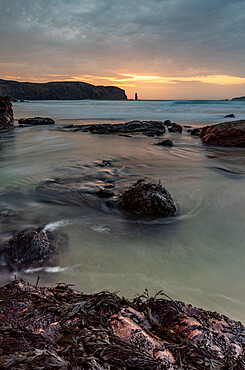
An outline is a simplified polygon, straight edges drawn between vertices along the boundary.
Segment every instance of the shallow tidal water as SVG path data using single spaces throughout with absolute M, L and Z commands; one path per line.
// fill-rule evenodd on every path
M 77 132 L 64 132 L 62 128 L 67 123 L 106 122 L 122 122 L 132 119 L 170 119 L 179 123 L 197 126 L 224 121 L 224 114 L 235 113 L 239 119 L 245 117 L 245 104 L 241 102 L 129 102 L 42 102 L 18 103 L 14 105 L 15 117 L 48 116 L 58 121 L 56 127 L 40 127 L 18 128 L 0 135 L 0 205 L 19 213 L 1 220 L 1 240 L 27 227 L 45 225 L 48 229 L 68 234 L 69 242 L 60 251 L 56 263 L 41 269 L 28 269 L 15 274 L 33 284 L 40 274 L 40 285 L 53 285 L 58 282 L 75 283 L 75 288 L 88 293 L 108 289 L 130 298 L 147 288 L 151 296 L 161 290 L 172 298 L 207 309 L 214 310 L 245 323 L 245 281 L 244 277 L 245 251 L 245 149 L 217 148 L 203 147 L 198 138 L 192 137 L 184 130 L 182 135 L 165 133 L 164 138 L 172 139 L 175 145 L 171 148 L 152 145 L 160 139 L 145 137 L 122 137 L 115 135 L 95 135 Z M 119 193 L 130 184 L 144 177 L 161 181 L 171 194 L 178 207 L 178 215 L 172 218 L 140 219 L 107 209 L 105 202 L 92 194 L 100 185 L 115 184 L 115 194 Z M 0 277 L 1 285 L 10 281 L 14 276 L 3 270 Z M 53 189 L 42 182 L 57 179 L 62 186 Z M 111 160 L 111 166 L 100 167 L 103 160 Z

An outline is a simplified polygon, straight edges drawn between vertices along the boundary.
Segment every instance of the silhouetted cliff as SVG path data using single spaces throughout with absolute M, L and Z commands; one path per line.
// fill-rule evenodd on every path
M 0 96 L 9 96 L 14 99 L 33 100 L 79 100 L 84 99 L 107 100 L 126 100 L 127 98 L 124 90 L 114 86 L 96 86 L 82 82 L 56 82 L 40 83 L 20 82 L 0 79 Z

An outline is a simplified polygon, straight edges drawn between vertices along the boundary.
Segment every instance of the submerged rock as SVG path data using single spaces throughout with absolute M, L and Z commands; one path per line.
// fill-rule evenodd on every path
M 0 99 L 0 130 L 3 129 L 5 129 L 11 127 L 12 123 L 14 120 L 12 105 L 11 100 L 9 97 L 5 96 L 1 96 Z
M 184 369 L 245 369 L 244 339 L 245 335 L 245 329 L 242 324 L 217 313 L 196 308 L 181 302 L 163 298 L 164 294 L 160 293 L 153 298 L 149 298 L 145 295 L 139 296 L 132 300 L 121 298 L 114 293 L 104 292 L 88 295 L 72 290 L 67 284 L 58 284 L 56 288 L 38 288 L 21 281 L 16 280 L 0 288 L 0 339 L 1 347 L 0 364 L 1 368 L 23 369 L 40 368 L 79 369 L 143 369 L 170 370 Z
M 33 126 L 42 125 L 50 125 L 55 124 L 55 121 L 53 119 L 46 117 L 36 117 L 32 118 L 22 118 L 18 120 L 19 125 L 22 126 L 30 126 L 35 125 Z
M 100 189 L 100 190 L 96 192 L 96 195 L 101 198 L 107 198 L 112 197 L 114 196 L 114 192 L 112 190 L 106 189 Z
M 165 134 L 165 127 L 163 121 L 143 121 L 135 120 L 131 121 L 121 124 L 103 124 L 81 125 L 73 126 L 74 131 L 89 132 L 93 134 L 117 134 L 121 133 L 125 134 L 130 133 L 139 134 L 137 133 L 142 133 L 149 136 L 155 135 L 159 136 Z M 70 124 L 69 126 L 64 127 L 67 128 L 71 128 Z
M 160 216 L 164 217 L 171 216 L 175 215 L 177 211 L 176 207 L 172 198 L 168 191 L 160 184 L 156 184 L 148 182 L 144 179 L 140 179 L 132 186 L 122 194 L 116 199 L 107 202 L 107 206 L 121 209 L 133 214 L 139 215 L 154 216 Z
M 227 147 L 245 147 L 245 120 L 226 122 L 211 126 L 207 126 L 203 128 L 199 136 L 202 140 L 203 144 L 208 145 Z
M 53 234 L 49 231 L 45 232 L 42 228 L 34 229 L 36 228 L 31 228 L 18 233 L 11 238 L 11 239 L 4 243 L 1 247 L 4 258 L 7 264 L 12 270 L 16 269 L 18 270 L 24 267 L 41 265 L 51 257 L 53 256 L 56 250 L 56 245 Z
M 163 146 L 171 146 L 169 147 L 173 146 L 173 142 L 171 140 L 167 139 L 165 140 L 164 140 L 160 142 L 154 144 L 154 145 Z

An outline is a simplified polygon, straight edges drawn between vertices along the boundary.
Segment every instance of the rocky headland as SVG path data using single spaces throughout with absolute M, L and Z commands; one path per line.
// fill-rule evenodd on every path
M 0 365 L 2 369 L 58 368 L 63 369 L 93 369 L 97 370 L 110 369 L 203 369 L 245 369 L 245 329 L 242 324 L 217 313 L 196 308 L 179 301 L 174 301 L 161 292 L 150 298 L 147 291 L 142 295 L 132 300 L 121 298 L 116 293 L 104 292 L 89 295 L 71 289 L 69 285 L 59 283 L 55 288 L 38 288 L 38 279 L 35 287 L 20 280 L 16 280 L 0 288 Z
M 105 100 L 128 100 L 124 90 L 114 86 L 94 86 L 94 85 L 82 82 L 68 82 L 64 81 L 58 82 L 38 83 L 24 82 L 20 82 L 0 79 L 0 96 L 4 96 L 6 95 L 14 99 L 21 100 L 80 100 L 84 99 Z
M 14 117 L 13 113 L 12 104 L 10 98 L 6 96 L 0 96 L 0 130 L 3 129 L 5 129 L 11 127 L 13 120 L 14 122 Z

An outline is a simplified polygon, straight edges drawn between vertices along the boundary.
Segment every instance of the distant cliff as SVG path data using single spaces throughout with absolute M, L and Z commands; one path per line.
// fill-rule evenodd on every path
M 127 98 L 124 90 L 114 86 L 96 86 L 82 82 L 56 82 L 40 83 L 20 82 L 0 79 L 0 96 L 9 96 L 14 99 L 25 100 L 80 100 L 84 99 L 105 100 L 126 100 Z
M 245 96 L 241 96 L 243 97 L 236 97 L 232 99 L 232 101 L 236 100 L 241 101 L 245 101 Z

